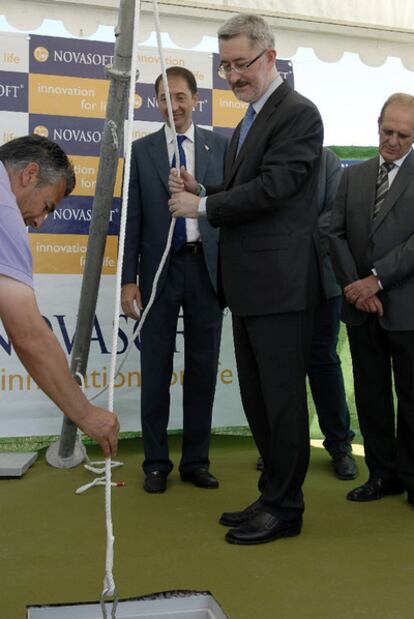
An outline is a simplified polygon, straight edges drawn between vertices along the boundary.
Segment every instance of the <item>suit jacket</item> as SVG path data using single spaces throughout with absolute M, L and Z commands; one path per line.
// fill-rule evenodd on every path
M 166 245 L 171 219 L 168 207 L 169 192 L 168 187 L 168 179 L 170 168 L 164 128 L 134 142 L 132 146 L 131 171 L 129 190 L 129 197 L 122 279 L 122 284 L 137 283 L 137 275 L 144 305 L 148 302 L 154 277 Z M 195 126 L 195 174 L 198 181 L 203 184 L 209 183 L 220 183 L 223 179 L 224 161 L 227 148 L 227 138 Z M 199 225 L 204 257 L 212 285 L 217 291 L 217 270 L 218 234 L 204 218 L 199 220 Z M 168 260 L 160 277 L 157 289 L 157 295 L 161 292 L 167 274 Z
M 327 299 L 342 295 L 342 291 L 336 280 L 331 258 L 330 254 L 329 237 L 329 233 L 332 209 L 338 187 L 342 173 L 342 167 L 339 159 L 336 154 L 327 148 L 323 148 L 321 165 L 319 177 L 318 202 L 318 227 L 320 242 L 320 250 L 322 262 L 322 274 L 324 289 Z
M 236 153 L 241 123 L 237 127 L 230 144 L 226 160 L 225 181 L 221 189 L 207 187 L 207 216 L 212 226 L 220 226 L 220 248 L 221 270 L 224 295 L 232 312 L 238 315 L 262 315 L 304 310 L 319 300 L 317 212 L 317 186 L 323 136 L 323 127 L 319 112 L 311 102 L 294 91 L 284 81 L 268 99 L 250 129 L 237 157 Z
M 370 275 L 375 268 L 384 290 L 378 293 L 384 309 L 384 316 L 379 319 L 381 326 L 388 330 L 414 330 L 414 151 L 407 156 L 397 175 L 374 222 L 372 218 L 379 161 L 376 157 L 360 164 L 352 165 L 346 169 L 342 178 L 333 210 L 330 237 L 332 258 L 338 282 L 342 288 L 354 281 Z M 370 314 L 356 310 L 353 305 L 346 302 L 343 305 L 343 321 L 352 325 L 362 324 Z

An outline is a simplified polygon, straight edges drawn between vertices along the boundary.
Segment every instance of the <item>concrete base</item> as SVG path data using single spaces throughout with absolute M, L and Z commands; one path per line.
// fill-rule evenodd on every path
M 58 441 L 50 445 L 46 451 L 45 457 L 48 464 L 53 467 L 58 468 L 74 468 L 83 462 L 86 458 L 86 449 L 80 440 L 76 440 L 74 445 L 73 452 L 70 456 L 64 458 L 60 456 L 59 452 L 60 448 L 60 438 Z
M 228 619 L 223 611 L 209 592 L 174 591 L 157 594 L 137 599 L 119 601 L 116 610 L 116 619 L 184 619 Z M 99 603 L 87 603 L 83 604 L 36 607 L 28 607 L 27 619 L 102 619 L 102 610 Z M 111 617 L 112 604 L 107 604 L 107 617 Z
M 32 464 L 34 463 L 38 456 L 37 452 L 0 452 L 0 477 L 21 477 Z

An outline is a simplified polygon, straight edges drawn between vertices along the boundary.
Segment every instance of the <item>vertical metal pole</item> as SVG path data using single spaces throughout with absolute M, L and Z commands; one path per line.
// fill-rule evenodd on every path
M 107 71 L 110 81 L 106 115 L 101 146 L 96 188 L 89 231 L 86 259 L 81 291 L 74 343 L 70 367 L 74 377 L 78 373 L 84 376 L 86 372 L 102 267 L 119 157 L 119 145 L 122 140 L 127 104 L 132 52 L 135 0 L 120 0 L 118 23 L 115 33 L 115 44 L 113 64 Z M 64 416 L 60 440 L 48 448 L 46 455 L 48 463 L 59 468 L 71 468 L 84 460 L 84 450 L 76 444 L 77 426 Z

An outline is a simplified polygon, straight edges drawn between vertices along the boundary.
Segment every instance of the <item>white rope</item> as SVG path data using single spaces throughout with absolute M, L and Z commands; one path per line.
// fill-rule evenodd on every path
M 106 481 L 105 477 L 100 477 L 102 478 L 96 478 L 91 482 L 83 485 L 76 490 L 75 493 L 79 495 L 85 492 L 91 488 L 96 486 L 100 486 L 105 485 Z M 122 487 L 125 485 L 124 482 L 120 481 L 121 482 L 112 482 L 111 485 L 113 487 Z
M 111 504 L 111 490 L 112 486 L 111 471 L 111 457 L 105 459 L 105 510 L 107 539 L 105 565 L 105 572 L 101 597 L 101 606 L 104 619 L 106 618 L 106 609 L 104 601 L 106 597 L 115 598 L 112 609 L 112 616 L 115 617 L 117 599 L 115 582 L 113 575 L 114 545 L 115 538 L 113 532 L 113 528 Z M 130 173 L 132 126 L 134 115 L 135 92 L 138 49 L 138 39 L 137 35 L 140 15 L 140 0 L 136 0 L 134 13 L 133 36 L 128 114 L 127 138 L 124 142 L 124 160 L 125 170 L 123 186 L 123 195 L 128 196 L 128 190 Z M 119 248 L 115 292 L 115 303 L 110 372 L 108 398 L 108 409 L 113 412 L 113 401 L 119 320 L 120 306 L 121 274 L 125 241 L 126 218 L 128 201 L 127 197 L 125 206 L 122 210 L 119 238 Z
M 114 381 L 120 372 L 128 357 L 132 346 L 136 337 L 139 338 L 146 318 L 154 302 L 158 286 L 158 282 L 166 262 L 170 250 L 176 219 L 172 218 L 167 238 L 167 242 L 154 278 L 150 298 L 140 318 L 137 330 L 127 347 L 124 357 L 113 376 L 110 376 L 109 384 L 102 389 L 89 399 L 89 401 L 95 400 L 107 390 L 112 379 Z M 159 53 L 163 84 L 166 98 L 169 124 L 173 136 L 175 157 L 177 174 L 180 175 L 180 161 L 177 137 L 173 116 L 170 93 L 163 52 L 161 37 L 161 28 L 158 10 L 157 0 L 153 0 L 153 6 L 157 43 Z M 124 170 L 125 169 L 123 188 L 123 203 L 119 236 L 118 265 L 122 265 L 124 252 L 125 240 L 126 221 L 128 206 L 128 193 L 130 174 L 131 146 L 131 140 L 129 139 L 128 144 L 130 147 L 126 154 Z M 132 135 L 132 130 L 128 126 L 128 139 Z M 136 314 L 140 315 L 140 312 L 135 303 Z M 135 96 L 135 82 L 134 84 L 133 97 Z M 128 114 L 128 123 L 131 120 Z
M 119 235 L 119 240 L 115 295 L 114 323 L 112 337 L 111 360 L 108 387 L 94 396 L 91 400 L 96 398 L 108 388 L 108 409 L 113 412 L 114 390 L 115 378 L 125 361 L 134 340 L 131 340 L 123 361 L 116 372 L 116 364 L 117 344 L 119 325 L 122 268 L 124 253 L 126 224 L 127 220 L 132 142 L 132 130 L 134 115 L 135 89 L 137 68 L 138 46 L 138 39 L 137 35 L 140 11 L 140 0 L 136 0 L 134 16 L 133 35 L 133 46 L 131 62 L 131 72 L 127 128 L 126 134 L 127 138 L 124 142 L 124 175 L 122 192 L 123 198 Z M 107 617 L 105 598 L 114 598 L 111 617 L 116 619 L 116 607 L 118 601 L 113 573 L 114 541 L 111 502 L 111 490 L 113 486 L 122 486 L 123 482 L 112 482 L 111 473 L 113 467 L 123 465 L 119 462 L 112 462 L 110 457 L 104 461 L 93 463 L 89 461 L 84 467 L 93 472 L 98 473 L 105 471 L 105 476 L 82 486 L 76 490 L 76 494 L 81 494 L 93 487 L 100 485 L 105 485 L 105 510 L 107 539 L 105 565 L 105 572 L 101 597 L 101 607 L 103 619 Z M 158 11 L 157 0 L 153 0 L 153 6 L 158 48 L 160 57 L 164 90 L 166 97 L 169 123 L 173 136 L 177 172 L 180 173 L 180 162 L 177 138 L 173 117 L 171 101 L 160 34 L 161 30 Z M 139 336 L 148 313 L 155 299 L 159 279 L 171 247 L 172 237 L 176 220 L 172 218 L 168 234 L 166 246 L 154 278 L 150 299 L 143 312 L 138 325 L 137 334 Z M 111 126 L 112 132 L 116 134 L 116 127 Z M 104 468 L 94 466 L 104 464 Z M 81 380 L 85 382 L 82 375 Z
M 101 474 L 105 472 L 105 460 L 97 461 L 91 461 L 82 442 L 81 437 L 81 433 L 79 430 L 76 438 L 80 447 L 84 452 L 84 458 L 86 462 L 84 468 L 89 471 L 96 474 Z M 83 375 L 78 371 L 74 374 L 79 380 L 81 389 L 85 394 L 85 380 Z M 94 485 L 94 482 L 90 482 L 92 483 L 82 486 L 75 491 L 76 494 L 81 494 Z M 111 468 L 116 468 L 124 465 L 123 462 L 111 460 Z M 116 486 L 124 485 L 123 482 L 115 483 Z
M 161 29 L 158 10 L 157 0 L 153 0 L 154 20 L 155 20 L 157 44 L 159 52 L 160 61 L 163 83 L 166 99 L 169 122 L 169 125 L 173 135 L 175 156 L 177 173 L 180 173 L 180 162 L 177 138 L 172 109 L 170 93 L 164 58 L 161 37 Z M 175 220 L 173 217 L 171 224 L 175 224 Z

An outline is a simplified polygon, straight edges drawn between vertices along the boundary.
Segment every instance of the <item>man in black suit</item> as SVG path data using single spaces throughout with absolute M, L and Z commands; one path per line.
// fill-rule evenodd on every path
M 328 237 L 332 207 L 342 172 L 341 162 L 333 151 L 323 148 L 319 178 L 318 201 L 319 216 L 318 220 L 324 289 L 326 297 L 318 306 L 315 311 L 308 378 L 320 428 L 325 438 L 323 444 L 330 455 L 335 475 L 340 480 L 354 480 L 358 473 L 357 465 L 352 455 L 351 443 L 354 436 L 350 423 L 350 415 L 346 400 L 345 388 L 340 359 L 337 349 L 342 302 L 342 292 L 336 280 L 330 256 Z M 257 469 L 262 471 L 265 466 L 260 456 L 257 461 Z
M 309 460 L 308 416 L 306 402 L 305 376 L 311 338 L 313 308 L 320 300 L 320 276 L 318 267 L 317 208 L 317 187 L 324 128 L 319 113 L 312 103 L 291 89 L 277 73 L 273 34 L 263 18 L 252 15 L 238 15 L 231 19 L 219 30 L 220 72 L 227 80 L 236 96 L 249 105 L 246 115 L 233 134 L 226 161 L 224 186 L 206 188 L 207 198 L 199 198 L 188 192 L 175 193 L 169 202 L 173 216 L 187 215 L 198 217 L 205 211 L 209 222 L 220 229 L 221 282 L 225 299 L 233 314 L 233 328 L 240 389 L 244 409 L 265 468 L 259 479 L 260 497 L 241 512 L 224 512 L 219 522 L 232 528 L 225 537 L 229 543 L 256 544 L 300 534 L 304 505 L 302 487 Z M 187 190 L 194 190 L 194 180 L 182 175 Z M 169 182 L 174 191 L 182 187 L 172 174 Z
M 369 481 L 348 493 L 347 498 L 353 501 L 368 501 L 407 491 L 409 502 L 414 505 L 414 229 L 414 154 L 412 150 L 414 139 L 414 96 L 402 93 L 393 94 L 385 103 L 378 120 L 379 134 L 379 156 L 346 169 L 341 182 L 333 210 L 330 236 L 332 257 L 336 275 L 344 294 L 343 319 L 347 326 L 354 371 L 355 398 L 361 431 L 364 439 L 365 457 L 369 472 Z M 394 412 L 392 377 L 394 381 L 398 403 L 396 419 Z
M 185 359 L 183 391 L 183 432 L 182 455 L 179 467 L 181 478 L 203 488 L 216 488 L 219 482 L 209 471 L 209 452 L 212 412 L 216 381 L 222 322 L 222 313 L 217 294 L 217 272 L 218 234 L 206 220 L 195 221 L 182 219 L 176 223 L 172 240 L 172 248 L 158 282 L 156 299 L 147 316 L 141 335 L 141 413 L 145 460 L 143 464 L 146 492 L 165 492 L 167 477 L 174 466 L 169 457 L 167 431 L 170 401 L 170 389 L 179 312 L 183 310 Z M 121 297 L 124 313 L 137 320 L 140 310 L 148 303 L 155 275 L 166 245 L 171 218 L 168 208 L 168 174 L 174 158 L 174 140 L 169 124 L 166 96 L 160 75 L 155 84 L 158 105 L 166 124 L 160 130 L 133 143 Z M 194 125 L 192 119 L 193 108 L 197 102 L 197 85 L 193 74 L 185 68 L 171 67 L 167 71 L 175 128 L 178 135 L 180 162 L 205 183 L 222 183 L 227 139 Z

